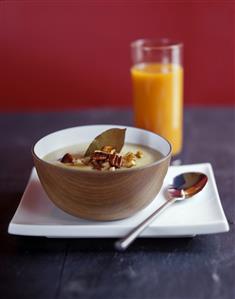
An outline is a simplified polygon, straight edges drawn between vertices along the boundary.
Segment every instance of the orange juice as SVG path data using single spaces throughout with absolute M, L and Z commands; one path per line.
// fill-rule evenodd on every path
M 173 151 L 172 150 L 173 155 L 180 153 L 182 146 L 182 134 L 183 102 L 183 69 L 180 65 L 172 64 L 148 63 L 141 63 L 132 67 L 131 71 L 133 87 L 135 126 L 143 128 L 152 131 L 168 139 L 172 145 Z

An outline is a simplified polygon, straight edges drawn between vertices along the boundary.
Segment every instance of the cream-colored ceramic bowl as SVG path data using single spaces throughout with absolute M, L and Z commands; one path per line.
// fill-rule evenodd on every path
M 114 220 L 129 217 L 142 209 L 150 203 L 158 193 L 161 187 L 169 166 L 171 154 L 171 147 L 168 141 L 160 136 L 145 130 L 129 127 L 106 125 L 94 125 L 90 126 L 83 126 L 71 128 L 55 132 L 40 139 L 33 147 L 33 156 L 34 162 L 40 181 L 48 196 L 53 202 L 57 206 L 66 212 L 73 215 L 88 219 L 99 220 Z M 133 168 L 126 170 L 121 170 L 114 172 L 109 172 L 87 171 L 57 166 L 42 160 L 46 155 L 54 151 L 70 145 L 82 143 L 89 143 L 98 135 L 104 131 L 113 127 L 118 128 L 127 128 L 125 142 L 130 143 L 143 145 L 159 151 L 164 157 L 156 162 L 137 168 Z

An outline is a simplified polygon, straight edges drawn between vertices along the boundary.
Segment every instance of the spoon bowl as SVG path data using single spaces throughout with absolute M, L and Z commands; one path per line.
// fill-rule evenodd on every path
M 206 184 L 208 179 L 206 175 L 202 173 L 196 172 L 190 172 L 188 173 L 184 173 L 177 176 L 173 179 L 173 184 L 168 187 L 167 192 L 168 193 L 170 198 L 174 197 L 177 201 L 179 200 L 183 200 L 187 198 L 190 198 L 202 190 Z

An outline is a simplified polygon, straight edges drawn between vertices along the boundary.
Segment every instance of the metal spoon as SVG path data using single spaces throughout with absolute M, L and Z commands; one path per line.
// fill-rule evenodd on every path
M 185 173 L 179 175 L 174 178 L 172 185 L 167 188 L 168 200 L 147 218 L 136 227 L 132 230 L 124 237 L 115 242 L 115 247 L 117 250 L 124 251 L 138 236 L 142 232 L 154 221 L 157 215 L 158 215 L 176 201 L 179 201 L 190 198 L 202 190 L 206 184 L 208 179 L 206 175 L 202 173 L 196 172 L 191 172 Z

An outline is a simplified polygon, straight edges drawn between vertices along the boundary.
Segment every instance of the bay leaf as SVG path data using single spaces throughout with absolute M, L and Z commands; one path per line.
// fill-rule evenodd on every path
M 117 152 L 120 152 L 124 144 L 125 138 L 126 129 L 112 128 L 113 129 L 109 129 L 103 132 L 99 135 L 95 137 L 95 138 L 89 146 L 84 156 L 89 156 L 96 150 L 100 150 L 105 146 L 111 146 L 116 149 Z

